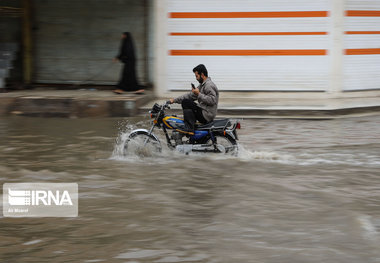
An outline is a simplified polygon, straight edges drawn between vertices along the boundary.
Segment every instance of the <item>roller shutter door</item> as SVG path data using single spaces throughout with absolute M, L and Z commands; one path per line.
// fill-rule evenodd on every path
M 329 1 L 299 0 L 284 1 L 274 0 L 237 0 L 233 1 L 227 0 L 214 1 L 210 0 L 197 0 L 193 1 L 177 0 L 168 0 L 168 69 L 168 90 L 181 90 L 189 88 L 189 82 L 195 79 L 191 69 L 198 64 L 202 63 L 206 65 L 212 78 L 221 90 L 246 91 L 324 91 L 328 88 L 330 64 L 328 52 L 330 41 L 328 32 L 329 24 Z
M 72 83 L 115 84 L 118 80 L 122 64 L 112 64 L 112 58 L 118 53 L 121 33 L 127 31 L 132 33 L 137 53 L 137 73 L 140 83 L 144 83 L 146 78 L 146 50 L 145 46 L 146 28 L 145 16 L 146 6 L 146 1 L 120 0 L 77 0 L 37 0 L 34 1 L 36 17 L 34 30 L 35 46 L 35 81 L 42 83 Z
M 369 1 L 353 0 L 347 0 L 347 8 L 345 16 L 345 31 L 344 44 L 345 50 L 343 72 L 344 77 L 343 82 L 343 89 L 346 91 L 369 90 L 380 89 L 380 1 L 376 0 Z

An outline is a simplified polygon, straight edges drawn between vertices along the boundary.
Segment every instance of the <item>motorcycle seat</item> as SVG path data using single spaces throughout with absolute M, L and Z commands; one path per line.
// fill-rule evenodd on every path
M 230 120 L 228 119 L 221 119 L 219 120 L 215 120 L 209 123 L 201 125 L 196 125 L 195 129 L 198 130 L 202 130 L 219 129 L 223 129 L 229 124 Z

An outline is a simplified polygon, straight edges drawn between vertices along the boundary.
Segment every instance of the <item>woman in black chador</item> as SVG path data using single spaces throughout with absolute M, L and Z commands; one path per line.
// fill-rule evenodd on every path
M 120 81 L 117 85 L 117 89 L 113 92 L 120 94 L 126 91 L 132 91 L 136 93 L 143 93 L 145 90 L 141 89 L 137 82 L 135 64 L 136 66 L 135 49 L 134 51 L 133 41 L 130 32 L 124 32 L 122 35 L 122 41 L 119 54 L 118 56 L 114 58 L 114 62 L 118 60 L 124 64 L 124 65 Z

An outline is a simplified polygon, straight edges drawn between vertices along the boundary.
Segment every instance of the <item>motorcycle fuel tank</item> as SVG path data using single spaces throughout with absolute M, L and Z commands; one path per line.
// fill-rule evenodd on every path
M 167 116 L 163 118 L 163 123 L 165 124 L 166 128 L 173 129 L 180 129 L 185 127 L 184 120 L 181 118 L 174 116 Z

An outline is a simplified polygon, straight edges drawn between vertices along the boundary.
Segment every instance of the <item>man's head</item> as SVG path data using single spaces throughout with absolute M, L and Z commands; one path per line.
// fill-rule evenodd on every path
M 208 76 L 208 72 L 206 68 L 203 64 L 200 64 L 194 68 L 193 71 L 197 80 L 199 83 L 203 83 L 207 78 Z

